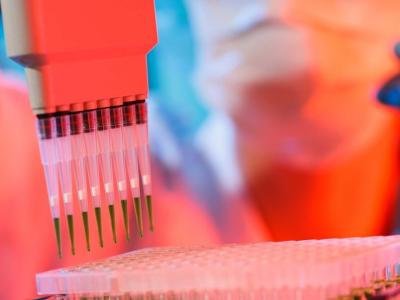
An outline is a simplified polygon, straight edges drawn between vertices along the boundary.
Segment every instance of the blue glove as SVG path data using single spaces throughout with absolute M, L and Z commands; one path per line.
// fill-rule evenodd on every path
M 384 84 L 382 88 L 379 91 L 377 95 L 378 100 L 382 103 L 393 107 L 400 108 L 400 74 L 397 74 Z M 400 43 L 398 43 L 395 47 L 395 52 L 396 56 L 400 59 Z

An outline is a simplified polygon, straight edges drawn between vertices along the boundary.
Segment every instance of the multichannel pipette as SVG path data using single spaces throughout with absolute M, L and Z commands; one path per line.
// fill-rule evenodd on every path
M 117 241 L 116 205 L 120 205 L 123 215 L 126 239 L 130 239 L 128 199 L 132 198 L 138 234 L 143 236 L 142 203 L 146 203 L 150 227 L 153 231 L 150 163 L 148 141 L 146 100 L 148 92 L 146 56 L 157 41 L 154 5 L 153 0 L 120 1 L 74 0 L 1 0 L 8 54 L 11 58 L 25 67 L 32 106 L 36 115 L 41 157 L 45 174 L 51 211 L 55 228 L 59 255 L 61 256 L 61 210 L 65 212 L 71 248 L 75 254 L 74 223 L 74 202 L 79 207 L 84 227 L 87 251 L 91 249 L 89 226 L 91 220 L 96 220 L 100 247 L 104 246 L 102 214 L 102 206 L 107 204 L 110 217 L 113 241 Z

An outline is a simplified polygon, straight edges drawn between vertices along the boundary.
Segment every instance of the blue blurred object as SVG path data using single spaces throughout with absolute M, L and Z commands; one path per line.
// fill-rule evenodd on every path
M 172 0 L 168 1 L 156 1 L 159 42 L 148 58 L 150 93 L 150 118 L 149 127 L 151 132 L 152 154 L 167 187 L 173 190 L 175 186 L 185 185 L 188 198 L 192 199 L 202 206 L 218 227 L 222 230 L 225 223 L 224 218 L 225 192 L 221 182 L 228 181 L 221 178 L 221 174 L 231 175 L 234 164 L 231 153 L 234 149 L 233 135 L 229 122 L 203 103 L 194 85 L 193 80 L 196 62 L 196 42 L 185 3 L 190 0 Z M 235 241 L 236 234 L 227 229 L 223 236 L 228 238 L 230 234 L 235 235 L 228 241 Z M 216 164 L 213 158 L 219 160 Z
M 398 108 L 400 108 L 400 75 L 396 75 L 396 76 L 389 80 L 379 91 L 377 96 L 380 102 L 386 105 L 392 106 Z
M 397 43 L 395 47 L 395 53 L 400 60 L 400 43 Z
M 183 180 L 189 188 L 192 193 L 210 204 L 216 202 L 209 199 L 218 194 L 213 174 L 204 158 L 197 148 L 194 141 L 196 136 L 208 117 L 210 113 L 201 101 L 193 84 L 192 76 L 195 68 L 196 46 L 187 10 L 185 4 L 185 0 L 172 0 L 170 1 L 156 1 L 157 19 L 157 24 L 159 40 L 158 44 L 148 57 L 150 93 L 152 100 L 150 104 L 150 126 L 153 157 L 159 161 L 159 166 L 164 174 L 164 181 L 172 187 L 176 184 L 175 180 Z M 170 175 L 175 172 L 180 175 Z
M 169 1 L 156 1 L 157 17 L 157 23 L 159 39 L 159 43 L 150 55 L 148 60 L 150 91 L 153 98 L 161 100 L 155 102 L 161 112 L 164 119 L 171 127 L 173 134 L 181 139 L 190 139 L 199 128 L 208 115 L 208 111 L 199 99 L 192 82 L 192 76 L 195 64 L 196 50 L 195 42 L 184 0 L 173 0 Z
M 400 108 L 400 74 L 397 74 L 384 84 L 384 85 L 379 91 L 377 97 L 380 102 L 386 105 L 392 106 L 393 107 Z M 400 43 L 398 43 L 395 47 L 395 52 L 396 56 L 400 59 Z
M 0 70 L 8 72 L 15 73 L 19 75 L 23 75 L 24 71 L 23 67 L 14 62 L 7 57 L 5 43 L 4 29 L 3 24 L 3 20 L 1 16 L 0 17 L 0 28 L 1 26 L 0 33 Z

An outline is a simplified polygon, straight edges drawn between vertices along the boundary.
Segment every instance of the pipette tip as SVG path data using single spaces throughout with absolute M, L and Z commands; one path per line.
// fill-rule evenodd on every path
M 128 203 L 126 199 L 122 199 L 121 201 L 121 205 L 123 214 L 124 225 L 126 236 L 126 240 L 130 240 L 129 225 L 128 213 L 128 209 L 127 207 Z
M 61 243 L 61 237 L 60 224 L 60 220 L 59 218 L 55 218 L 53 219 L 54 225 L 56 236 L 57 243 L 58 255 L 59 258 L 62 258 Z
M 96 222 L 97 224 L 99 240 L 100 247 L 103 248 L 104 244 L 103 240 L 102 227 L 101 212 L 101 208 L 99 207 L 95 207 Z
M 86 242 L 86 247 L 88 252 L 90 252 L 90 245 L 89 228 L 88 213 L 87 211 L 83 211 L 82 213 L 82 217 L 84 226 Z
M 146 203 L 148 215 L 149 225 L 150 231 L 153 232 L 154 230 L 153 216 L 152 203 L 152 199 L 151 195 L 147 195 L 146 198 Z
M 102 195 L 107 194 L 113 241 L 117 243 L 116 212 L 113 181 L 116 180 L 123 216 L 126 241 L 130 239 L 130 220 L 128 205 L 128 191 L 130 187 L 134 205 L 135 223 L 137 227 L 137 235 L 143 238 L 145 225 L 150 231 L 154 231 L 153 209 L 152 205 L 151 186 L 150 154 L 148 140 L 147 109 L 145 101 L 130 102 L 119 106 L 107 107 L 110 103 L 108 99 L 97 103 L 99 107 L 93 105 L 82 111 L 83 106 L 71 107 L 72 111 L 64 111 L 59 114 L 38 116 L 38 129 L 42 162 L 45 169 L 50 204 L 54 221 L 58 251 L 58 256 L 62 257 L 60 208 L 61 204 L 58 198 L 62 195 L 67 226 L 71 250 L 74 256 L 76 249 L 73 219 L 74 203 L 73 199 L 78 198 L 80 206 L 85 235 L 85 243 L 87 251 L 91 251 L 90 230 L 88 208 L 88 192 L 95 208 L 95 214 L 100 248 L 104 246 L 101 215 Z M 70 177 L 75 177 L 75 190 Z M 147 213 L 141 210 L 145 204 Z M 148 223 L 144 224 L 145 216 Z M 121 98 L 118 104 L 122 104 Z M 100 188 L 104 185 L 104 191 Z
M 135 197 L 134 199 L 135 213 L 136 222 L 138 233 L 140 237 L 143 237 L 143 222 L 142 217 L 141 202 L 139 197 Z
M 109 206 L 109 211 L 111 223 L 113 239 L 114 243 L 117 243 L 116 233 L 115 218 L 115 211 L 114 206 L 115 205 L 111 204 Z
M 75 255 L 75 249 L 74 232 L 74 228 L 73 215 L 67 215 L 67 219 L 69 234 L 70 238 L 71 248 L 72 255 Z

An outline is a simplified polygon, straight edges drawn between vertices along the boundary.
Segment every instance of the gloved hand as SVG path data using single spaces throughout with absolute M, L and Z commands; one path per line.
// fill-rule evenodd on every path
M 382 103 L 393 107 L 400 108 L 400 71 L 399 69 L 399 73 L 395 75 L 383 85 L 383 86 L 379 91 L 377 95 L 378 100 Z M 400 43 L 398 43 L 395 47 L 395 51 L 396 57 L 400 59 Z

